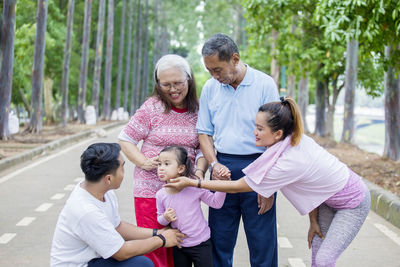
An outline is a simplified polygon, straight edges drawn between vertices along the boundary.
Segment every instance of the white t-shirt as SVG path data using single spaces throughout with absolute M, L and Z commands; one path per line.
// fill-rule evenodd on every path
M 118 204 L 116 196 L 113 190 L 108 191 L 104 196 L 105 202 L 100 201 L 80 186 L 80 182 L 75 188 L 71 194 L 59 216 L 54 235 L 52 244 L 50 266 L 86 266 L 89 261 L 94 258 L 109 258 L 119 250 L 124 243 L 124 239 L 115 229 L 121 221 L 118 211 Z

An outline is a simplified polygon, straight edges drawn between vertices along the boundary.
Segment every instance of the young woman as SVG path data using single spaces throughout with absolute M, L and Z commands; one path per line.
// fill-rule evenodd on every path
M 310 220 L 310 226 L 308 236 L 309 247 L 312 246 L 312 266 L 334 266 L 339 256 L 349 245 L 360 229 L 370 209 L 370 193 L 360 177 L 309 137 L 303 134 L 303 124 L 299 110 L 294 100 L 281 98 L 281 102 L 274 102 L 262 105 L 256 117 L 255 142 L 257 146 L 264 146 L 268 149 L 255 161 L 242 171 L 246 176 L 236 181 L 203 181 L 199 187 L 212 190 L 232 193 L 252 191 L 253 190 L 265 197 L 269 197 L 279 189 L 302 215 L 309 214 Z M 166 187 L 179 189 L 188 186 L 198 186 L 197 182 L 185 177 L 180 177 L 171 181 Z
M 218 192 L 214 193 L 208 190 L 196 188 L 186 188 L 182 189 L 168 188 L 162 188 L 156 193 L 158 220 L 160 224 L 165 226 L 170 224 L 172 228 L 176 228 L 187 236 L 183 241 L 180 248 L 176 247 L 173 248 L 174 265 L 178 267 L 191 267 L 193 262 L 194 267 L 213 267 L 212 254 L 212 249 L 210 237 L 210 229 L 201 209 L 201 202 L 217 209 L 222 207 L 225 199 L 225 193 Z M 192 165 L 186 149 L 180 146 L 171 146 L 163 149 L 159 155 L 159 160 L 157 172 L 160 180 L 167 183 L 172 179 L 183 175 L 188 176 L 192 176 Z

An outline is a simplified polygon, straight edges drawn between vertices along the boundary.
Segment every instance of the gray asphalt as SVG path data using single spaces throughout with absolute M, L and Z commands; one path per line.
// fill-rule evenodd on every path
M 53 151 L 48 155 L 12 168 L 0 174 L 0 266 L 48 266 L 50 249 L 52 237 L 57 218 L 73 186 L 83 177 L 79 167 L 79 159 L 81 152 L 92 142 L 115 142 L 121 127 L 109 130 L 106 137 L 97 137 L 78 142 L 72 143 L 65 147 Z M 337 266 L 379 266 L 400 267 L 400 229 L 395 227 L 375 213 L 371 211 L 366 222 L 355 240 L 340 258 Z M 290 266 L 295 267 L 310 266 L 310 252 L 307 247 L 306 237 L 308 228 L 308 216 L 300 216 L 280 193 L 277 202 L 278 231 L 279 245 L 279 266 Z M 122 219 L 134 223 L 134 216 L 132 192 L 132 177 L 133 165 L 127 162 L 125 171 L 126 175 L 121 187 L 117 192 L 120 204 L 120 211 Z M 239 235 L 234 258 L 234 266 L 243 267 L 249 266 L 246 241 L 242 228 Z M 204 208 L 205 214 L 208 209 Z

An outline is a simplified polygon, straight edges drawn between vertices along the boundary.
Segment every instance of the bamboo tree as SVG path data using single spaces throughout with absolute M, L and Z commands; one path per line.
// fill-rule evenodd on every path
M 68 111 L 68 83 L 69 79 L 70 59 L 71 54 L 72 36 L 73 27 L 74 13 L 74 9 L 75 5 L 74 0 L 69 0 L 67 18 L 67 32 L 64 51 L 63 70 L 62 76 L 61 91 L 62 96 L 61 113 L 61 123 L 64 128 L 67 124 L 68 116 L 67 117 Z
M 118 66 L 117 79 L 116 94 L 115 105 L 115 109 L 118 109 L 120 106 L 121 83 L 123 68 L 123 59 L 124 51 L 125 31 L 125 22 L 126 4 L 126 0 L 123 0 L 122 9 L 122 13 L 121 28 L 119 42 L 119 51 Z
M 112 58 L 113 44 L 114 22 L 114 0 L 108 0 L 107 26 L 106 60 L 105 65 L 105 73 L 104 90 L 103 99 L 102 118 L 106 120 L 110 119 L 111 112 L 110 107 L 111 90 L 112 72 Z
M 85 5 L 85 11 L 83 28 L 82 47 L 81 59 L 80 72 L 80 78 L 78 96 L 78 120 L 81 124 L 85 122 L 85 118 L 86 96 L 87 76 L 88 66 L 89 50 L 90 28 L 91 14 L 92 0 L 86 0 Z
M 0 42 L 1 48 L 1 55 L 0 86 L 0 139 L 7 140 L 10 135 L 9 133 L 8 120 L 10 109 L 11 96 L 12 86 L 13 66 L 14 50 L 14 32 L 16 16 L 15 8 L 16 4 L 16 0 L 3 0 L 3 15 L 0 35 L 2 37 Z
M 105 9 L 105 0 L 99 0 L 98 21 L 97 28 L 96 49 L 96 53 L 94 71 L 93 79 L 92 96 L 92 104 L 95 108 L 96 114 L 97 119 L 99 112 L 99 99 L 100 83 L 102 62 L 103 48 L 104 31 Z
M 30 120 L 28 131 L 35 133 L 41 132 L 42 128 L 42 119 L 41 115 L 42 111 L 42 96 L 43 74 L 44 63 L 45 41 L 47 18 L 48 0 L 38 0 L 37 16 L 35 40 L 34 61 L 33 65 L 32 80 L 32 88 L 31 105 L 33 109 Z

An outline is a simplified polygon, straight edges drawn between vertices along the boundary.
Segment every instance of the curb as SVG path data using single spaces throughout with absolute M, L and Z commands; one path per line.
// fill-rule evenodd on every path
M 101 129 L 107 130 L 121 125 L 126 124 L 126 121 L 120 121 L 109 124 L 82 132 L 69 136 L 64 137 L 35 148 L 24 153 L 7 158 L 0 161 L 0 170 L 3 171 L 7 169 L 17 165 L 31 160 L 37 156 L 47 152 L 52 151 L 63 146 L 68 144 L 72 142 L 78 141 L 88 137 L 92 134 L 96 132 Z
M 369 181 L 365 179 L 363 179 L 369 189 L 371 196 L 371 210 L 372 210 L 381 216 L 395 226 L 400 228 L 400 198 L 392 193 Z

